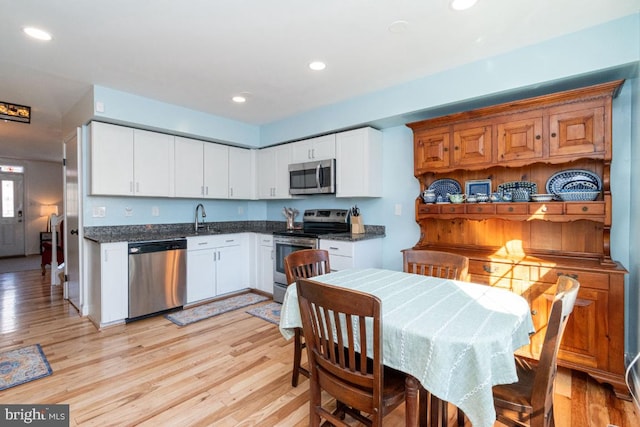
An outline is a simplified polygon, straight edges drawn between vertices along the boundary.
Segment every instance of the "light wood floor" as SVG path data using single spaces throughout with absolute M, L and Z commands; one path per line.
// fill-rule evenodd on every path
M 88 319 L 79 317 L 75 309 L 62 298 L 61 287 L 50 287 L 48 274 L 44 277 L 37 271 L 0 274 L 0 351 L 40 343 L 51 365 L 54 375 L 0 392 L 0 404 L 69 404 L 72 426 L 275 426 L 306 426 L 308 413 L 308 380 L 303 378 L 297 389 L 290 386 L 292 343 L 283 340 L 276 326 L 246 313 L 245 308 L 180 328 L 161 316 L 98 331 Z M 606 427 L 610 424 L 622 427 L 640 426 L 638 412 L 632 403 L 615 398 L 611 392 L 582 374 L 563 371 L 557 385 L 556 406 L 557 427 Z M 404 409 L 400 407 L 386 419 L 385 426 L 403 425 Z

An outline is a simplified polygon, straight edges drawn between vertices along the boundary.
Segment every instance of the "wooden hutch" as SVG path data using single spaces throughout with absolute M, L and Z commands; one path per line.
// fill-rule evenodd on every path
M 610 231 L 612 223 L 612 192 L 610 186 L 610 172 L 612 157 L 612 101 L 624 81 L 609 83 L 512 102 L 408 124 L 414 135 L 414 173 L 420 184 L 421 193 L 437 179 L 450 178 L 459 182 L 464 193 L 465 181 L 490 179 L 493 192 L 499 184 L 515 181 L 535 182 L 539 193 L 546 193 L 546 181 L 557 172 L 570 169 L 587 170 L 601 177 L 602 191 L 595 201 L 574 201 L 425 204 L 419 196 L 415 202 L 416 219 L 422 234 L 414 249 L 434 249 L 459 253 L 470 257 L 470 281 L 509 289 L 522 295 L 529 301 L 536 331 L 528 347 L 518 353 L 535 359 L 539 356 L 556 280 L 559 275 L 575 276 L 581 285 L 575 308 L 564 335 L 559 355 L 559 365 L 586 372 L 600 382 L 611 384 L 619 397 L 629 396 L 624 379 L 624 268 L 610 257 Z

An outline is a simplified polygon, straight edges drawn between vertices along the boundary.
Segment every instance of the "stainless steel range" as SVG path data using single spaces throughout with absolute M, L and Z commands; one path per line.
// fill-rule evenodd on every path
M 277 302 L 282 302 L 287 286 L 284 265 L 284 258 L 289 254 L 295 251 L 305 249 L 317 249 L 319 245 L 319 235 L 350 232 L 350 218 L 346 209 L 313 209 L 304 211 L 302 229 L 296 229 L 279 232 L 274 232 L 274 278 L 273 299 Z

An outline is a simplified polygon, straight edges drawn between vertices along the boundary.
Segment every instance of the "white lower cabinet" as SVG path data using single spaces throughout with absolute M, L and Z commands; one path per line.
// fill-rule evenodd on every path
M 322 239 L 320 239 L 320 249 L 324 249 L 328 251 L 330 256 L 330 266 L 332 271 L 337 271 L 350 268 L 382 268 L 382 239 L 377 238 L 354 242 Z
M 246 264 L 249 257 L 249 241 L 247 233 L 222 235 L 187 237 L 187 304 L 212 298 L 216 296 L 241 290 L 249 287 L 249 270 Z
M 93 242 L 87 242 L 87 270 L 89 275 L 88 286 L 88 300 L 89 304 L 88 313 L 89 318 L 100 328 L 109 324 L 123 322 L 128 316 L 128 242 L 105 243 L 101 244 Z
M 272 294 L 273 292 L 273 271 L 274 267 L 273 254 L 273 236 L 270 234 L 257 234 L 257 268 L 256 289 Z

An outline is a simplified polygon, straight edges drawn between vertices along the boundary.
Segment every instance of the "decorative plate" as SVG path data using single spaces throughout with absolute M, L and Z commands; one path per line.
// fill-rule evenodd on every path
M 591 171 L 579 169 L 571 169 L 558 172 L 553 175 L 547 180 L 546 187 L 547 193 L 551 193 L 557 195 L 562 192 L 571 191 L 600 191 L 602 188 L 602 182 L 600 177 Z
M 537 187 L 536 183 L 525 181 L 515 181 L 511 182 L 508 182 L 498 185 L 497 190 L 499 193 L 503 193 L 506 191 L 527 190 L 529 194 L 533 194 L 537 193 Z
M 601 191 L 577 191 L 572 190 L 568 191 L 564 191 L 557 194 L 558 197 L 563 201 L 592 201 L 596 199 L 599 195 Z
M 428 189 L 435 191 L 436 197 L 440 196 L 447 201 L 447 193 L 454 194 L 458 194 L 462 193 L 462 188 L 459 182 L 453 179 L 439 179 L 434 181 L 429 185 Z

